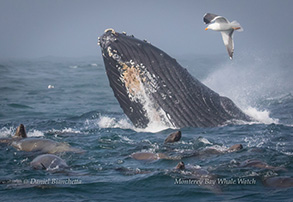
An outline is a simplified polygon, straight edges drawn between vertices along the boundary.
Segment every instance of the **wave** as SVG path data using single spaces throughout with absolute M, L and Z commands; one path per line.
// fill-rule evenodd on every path
M 258 108 L 250 107 L 250 106 L 246 109 L 244 109 L 244 112 L 248 115 L 253 118 L 257 121 L 261 123 L 268 124 L 273 124 L 271 123 L 277 124 L 280 122 L 278 121 L 280 120 L 276 119 L 270 117 L 270 112 L 267 110 L 263 110 L 263 111 L 256 109 Z M 254 123 L 256 122 L 251 122 Z
M 97 123 L 100 128 L 115 128 L 128 129 L 132 129 L 134 128 L 133 125 L 128 122 L 128 120 L 121 118 L 123 119 L 117 119 L 113 117 L 103 116 L 101 116 L 98 121 Z
M 14 108 L 25 109 L 27 108 L 32 109 L 32 107 L 26 105 L 20 104 L 12 103 L 7 105 Z
M 15 128 L 14 127 L 6 128 L 8 127 L 4 127 L 0 129 L 0 138 L 5 138 L 13 136 L 15 132 Z
M 54 129 L 46 131 L 45 133 L 53 134 L 56 138 L 58 135 L 62 135 L 60 136 L 67 134 L 88 134 L 88 132 L 84 132 L 76 129 L 70 128 L 71 127 L 67 128 L 65 126 L 65 128 L 58 130 L 59 129 Z
M 98 126 L 100 128 L 113 128 L 128 129 L 133 130 L 137 132 L 145 132 L 156 133 L 164 130 L 169 129 L 169 128 L 162 124 L 158 122 L 154 123 L 150 123 L 146 128 L 136 128 L 129 120 L 129 119 L 124 116 L 122 117 L 113 117 L 105 115 L 101 115 L 98 119 L 99 120 L 86 120 L 85 123 L 86 126 L 94 125 Z
M 38 130 L 37 130 L 33 129 L 35 130 L 29 131 L 27 132 L 27 136 L 30 137 L 43 137 L 44 135 L 44 133 Z

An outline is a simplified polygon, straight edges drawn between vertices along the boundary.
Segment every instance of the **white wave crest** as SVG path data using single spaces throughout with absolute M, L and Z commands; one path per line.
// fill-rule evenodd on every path
M 82 132 L 80 131 L 75 129 L 69 128 L 65 128 L 60 130 L 53 129 L 48 132 L 51 132 L 57 134 L 64 134 L 68 133 L 77 134 Z
M 133 144 L 136 142 L 132 140 L 127 137 L 122 135 L 118 135 L 121 139 L 122 141 L 128 143 Z
M 126 118 L 120 118 L 120 119 L 112 117 L 106 116 L 101 116 L 98 121 L 97 124 L 99 128 L 114 128 L 129 129 L 133 130 L 137 132 L 149 132 L 154 133 L 162 131 L 167 129 L 169 128 L 162 123 L 158 122 L 153 122 L 149 124 L 146 128 L 138 128 L 134 127 L 132 123 Z M 87 124 L 89 124 L 88 122 L 87 120 Z
M 133 127 L 126 119 L 122 119 L 118 120 L 116 118 L 112 117 L 105 116 L 101 116 L 98 121 L 98 126 L 101 128 L 114 128 L 129 129 L 133 129 Z
M 199 137 L 198 140 L 200 142 L 205 143 L 203 144 L 213 145 L 213 143 L 212 143 L 207 139 L 203 137 Z
M 252 107 L 248 107 L 248 108 L 244 110 L 245 113 L 253 118 L 258 121 L 265 124 L 270 124 L 275 123 L 273 124 L 278 124 L 279 120 L 278 119 L 274 119 L 270 117 L 270 112 L 266 110 L 261 111 L 257 109 Z
M 34 130 L 28 132 L 27 135 L 29 137 L 43 137 L 44 135 L 44 133 L 40 131 L 34 129 Z
M 0 138 L 5 138 L 13 136 L 15 132 L 15 129 L 12 127 L 8 128 L 4 127 L 0 129 Z

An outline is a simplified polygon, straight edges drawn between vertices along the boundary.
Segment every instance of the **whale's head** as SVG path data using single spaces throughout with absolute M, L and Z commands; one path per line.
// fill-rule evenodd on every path
M 107 29 L 101 37 L 99 37 L 98 44 L 100 45 L 105 66 L 110 85 L 114 92 L 115 96 L 118 100 L 122 109 L 136 127 L 145 128 L 148 124 L 150 120 L 157 121 L 166 120 L 166 118 L 162 118 L 163 115 L 159 112 L 159 107 L 154 103 L 152 94 L 158 90 L 157 74 L 152 69 L 152 67 L 159 67 L 159 62 L 151 57 L 148 52 L 150 50 L 154 50 L 158 51 L 159 50 L 144 40 L 143 41 L 127 35 L 124 33 L 120 33 L 116 32 L 112 29 Z M 161 50 L 158 54 L 154 53 L 156 55 L 164 54 Z
M 113 42 L 117 40 L 116 36 L 119 34 L 115 32 L 114 29 L 110 29 L 112 28 L 105 30 L 103 35 L 99 37 L 98 38 L 98 45 L 102 48 L 102 52 L 105 48 L 106 50 L 108 46 L 112 44 L 110 43 Z
M 144 62 L 145 58 L 144 59 L 145 53 L 141 50 L 151 45 L 145 40 L 141 40 L 137 39 L 132 35 L 126 35 L 126 32 L 120 33 L 116 32 L 115 30 L 110 28 L 105 30 L 103 35 L 98 38 L 98 44 L 101 48 L 104 61 L 107 60 L 113 65 L 118 65 L 114 67 L 118 68 L 117 69 L 121 66 L 126 69 L 125 65 L 130 66 L 136 66 L 140 65 Z

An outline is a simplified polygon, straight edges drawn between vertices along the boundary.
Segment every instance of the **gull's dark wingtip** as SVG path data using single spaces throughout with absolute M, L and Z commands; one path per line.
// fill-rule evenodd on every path
M 211 23 L 214 19 L 214 18 L 218 16 L 218 15 L 210 13 L 206 13 L 203 17 L 203 22 L 204 20 L 205 24 L 207 24 Z

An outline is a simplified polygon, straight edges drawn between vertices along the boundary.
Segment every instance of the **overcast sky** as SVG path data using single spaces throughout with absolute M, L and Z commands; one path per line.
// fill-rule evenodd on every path
M 293 1 L 287 0 L 220 0 L 204 0 L 200 1 L 190 0 L 78 0 L 0 0 L 0 58 L 36 58 L 44 56 L 56 56 L 77 57 L 101 55 L 97 42 L 98 36 L 102 35 L 105 29 L 110 27 L 119 32 L 124 31 L 141 39 L 145 39 L 171 55 L 199 54 L 204 55 L 213 53 L 218 54 L 226 53 L 220 34 L 211 30 L 205 31 L 202 17 L 207 12 L 213 13 L 224 16 L 231 21 L 236 20 L 243 26 L 245 32 L 236 32 L 234 36 L 235 44 L 235 52 L 240 51 L 278 51 L 293 52 L 293 24 L 292 17 Z

